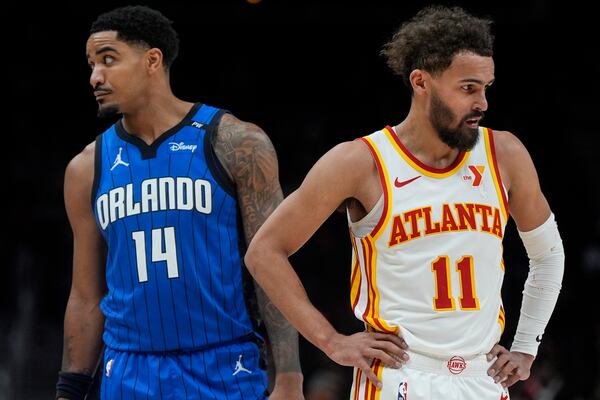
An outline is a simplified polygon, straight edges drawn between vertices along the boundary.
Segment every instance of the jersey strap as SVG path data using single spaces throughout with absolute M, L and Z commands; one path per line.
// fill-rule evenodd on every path
M 190 119 L 192 122 L 196 122 L 196 124 L 191 124 L 199 128 L 198 124 L 204 125 L 218 124 L 221 115 L 229 111 L 218 108 L 204 104 L 201 104 L 197 111 Z
M 214 177 L 221 187 L 231 196 L 235 198 L 236 194 L 235 184 L 224 167 L 219 160 L 214 149 L 215 138 L 217 133 L 219 124 L 223 115 L 230 112 L 227 110 L 218 108 L 204 104 L 201 104 L 196 113 L 192 116 L 188 122 L 189 125 L 198 129 L 204 129 L 206 132 L 203 139 L 204 155 L 208 166 Z

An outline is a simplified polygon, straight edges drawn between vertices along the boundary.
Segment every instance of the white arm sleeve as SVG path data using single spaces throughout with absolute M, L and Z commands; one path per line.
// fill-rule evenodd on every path
M 531 231 L 519 233 L 530 260 L 530 269 L 524 288 L 520 316 L 511 350 L 533 355 L 537 355 L 538 347 L 545 329 L 553 311 L 560 291 L 564 270 L 564 262 L 565 256 L 561 238 L 553 214 L 551 214 L 547 221 L 540 226 Z

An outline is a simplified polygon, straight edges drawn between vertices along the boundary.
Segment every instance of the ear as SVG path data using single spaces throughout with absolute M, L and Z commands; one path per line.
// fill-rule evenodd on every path
M 146 51 L 146 58 L 145 63 L 149 73 L 152 74 L 162 69 L 163 67 L 163 55 L 160 49 L 156 48 L 152 48 Z
M 430 76 L 426 71 L 419 69 L 414 69 L 409 76 L 409 81 L 413 90 L 415 94 L 428 90 L 429 86 L 429 82 Z

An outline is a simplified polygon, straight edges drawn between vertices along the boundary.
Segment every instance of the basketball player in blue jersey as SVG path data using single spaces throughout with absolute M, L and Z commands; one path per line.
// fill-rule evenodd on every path
M 275 150 L 265 133 L 257 126 L 237 119 L 227 111 L 202 104 L 183 101 L 174 96 L 169 85 L 169 69 L 178 52 L 178 38 L 169 20 L 156 10 L 141 6 L 126 6 L 100 15 L 92 25 L 85 51 L 91 71 L 90 82 L 102 116 L 118 115 L 122 117 L 72 160 L 66 168 L 64 187 L 66 208 L 74 236 L 73 281 L 65 315 L 63 361 L 57 385 L 57 398 L 84 399 L 97 366 L 104 341 L 104 359 L 100 362 L 102 400 L 153 399 L 267 399 L 267 375 L 260 361 L 259 337 L 245 299 L 242 263 L 245 247 L 264 220 L 282 200 Z M 258 304 L 265 323 L 276 374 L 270 399 L 303 399 L 296 332 L 258 289 Z
M 253 276 L 297 330 L 339 364 L 355 367 L 351 399 L 412 400 L 463 399 L 508 400 L 508 387 L 527 378 L 560 291 L 564 267 L 564 248 L 552 211 L 541 190 L 533 161 L 523 144 L 510 132 L 493 130 L 479 126 L 488 105 L 485 92 L 495 80 L 490 21 L 473 16 L 459 8 L 427 7 L 401 26 L 383 51 L 392 70 L 403 78 L 411 93 L 411 106 L 405 120 L 354 141 L 340 144 L 324 155 L 309 172 L 299 189 L 287 197 L 256 234 L 244 259 Z M 287 257 L 300 248 L 339 205 L 346 203 L 353 253 L 350 300 L 356 317 L 363 321 L 368 333 L 398 335 L 407 345 L 385 350 L 379 338 L 360 333 L 349 336 L 339 334 L 311 303 Z M 520 317 L 510 351 L 498 344 L 505 320 L 501 297 L 503 275 L 502 240 L 509 213 L 513 217 L 530 260 L 530 271 L 524 287 Z

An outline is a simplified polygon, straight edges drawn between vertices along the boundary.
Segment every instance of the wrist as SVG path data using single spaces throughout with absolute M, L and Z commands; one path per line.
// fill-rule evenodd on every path
M 516 332 L 513 342 L 510 348 L 510 352 L 516 352 L 522 354 L 527 355 L 534 358 L 537 354 L 540 343 L 535 337 L 540 337 L 532 334 L 524 334 L 521 332 Z M 516 328 L 519 329 L 519 327 Z
M 527 353 L 526 353 L 519 351 L 512 351 L 513 353 L 517 353 L 527 360 L 526 361 L 530 364 L 528 365 L 532 365 L 536 357 L 534 355 Z
M 85 397 L 93 381 L 93 377 L 89 375 L 85 374 L 63 371 L 59 371 L 59 377 L 56 386 L 56 394 L 55 398 L 58 399 L 83 400 Z
M 324 338 L 322 347 L 320 347 L 322 350 L 327 356 L 331 358 L 333 353 L 335 352 L 337 348 L 337 344 L 339 341 L 344 335 L 338 333 L 338 332 L 334 331 L 328 335 Z
M 302 390 L 303 384 L 303 374 L 300 372 L 282 372 L 276 374 L 275 381 L 275 386 Z

